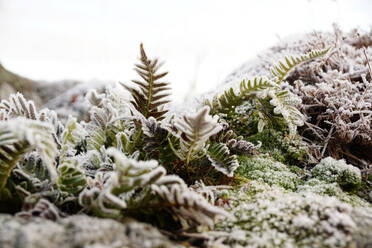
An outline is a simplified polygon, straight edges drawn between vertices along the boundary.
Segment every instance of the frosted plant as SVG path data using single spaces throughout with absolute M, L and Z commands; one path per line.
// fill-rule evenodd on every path
M 287 124 L 290 136 L 294 136 L 296 132 L 297 126 L 303 126 L 305 119 L 303 115 L 296 107 L 301 103 L 301 99 L 296 96 L 286 89 L 281 88 L 282 83 L 292 69 L 300 64 L 324 55 L 330 50 L 326 49 L 321 51 L 311 51 L 309 54 L 298 56 L 285 57 L 285 61 L 279 61 L 278 65 L 274 66 L 272 70 L 272 78 L 256 77 L 252 80 L 245 81 L 244 80 L 240 83 L 238 93 L 236 93 L 233 87 L 226 91 L 221 96 L 213 98 L 212 102 L 207 101 L 207 104 L 212 107 L 212 113 L 223 113 L 228 114 L 235 110 L 235 108 L 247 101 L 251 101 L 253 106 L 256 106 L 256 111 L 260 117 L 260 121 L 258 123 L 258 131 L 261 132 L 271 117 L 272 116 L 266 117 L 268 115 L 281 115 Z M 265 107 L 264 101 L 268 101 L 274 108 L 271 110 L 262 111 Z
M 131 101 L 132 106 L 140 113 L 146 118 L 153 117 L 158 120 L 164 119 L 164 116 L 168 111 L 164 109 L 164 105 L 170 101 L 166 99 L 170 95 L 169 90 L 170 90 L 169 83 L 160 80 L 168 74 L 167 72 L 157 73 L 162 64 L 156 59 L 151 60 L 147 56 L 144 49 L 142 43 L 140 46 L 140 64 L 135 64 L 135 70 L 142 79 L 142 81 L 136 80 L 132 80 L 139 88 L 139 89 L 122 84 L 131 94 L 133 98 Z
M 21 193 L 25 197 L 31 194 L 36 194 L 42 192 L 54 192 L 54 182 L 52 182 L 49 172 L 47 168 L 43 163 L 43 161 L 41 157 L 37 151 L 34 151 L 24 155 L 17 163 L 11 174 L 12 177 L 18 181 L 20 181 L 19 185 L 17 185 L 17 191 Z
M 156 185 L 152 185 L 152 189 L 157 193 L 162 200 L 164 202 L 172 205 L 172 209 L 178 216 L 182 218 L 185 227 L 187 222 L 195 223 L 200 225 L 201 224 L 212 227 L 217 216 L 224 217 L 229 216 L 223 209 L 210 205 L 207 200 L 200 195 L 179 184 L 174 184 L 169 187 L 162 185 L 158 185 L 154 184 Z
M 3 115 L 4 115 L 3 119 L 5 119 L 5 112 L 7 118 L 13 118 L 18 116 L 22 116 L 26 118 L 35 120 L 38 119 L 38 114 L 35 106 L 33 102 L 34 101 L 27 101 L 21 93 L 18 93 L 10 95 L 9 100 L 2 100 L 0 103 L 0 111 L 4 110 L 3 111 Z
M 87 139 L 88 149 L 90 150 L 94 149 L 100 151 L 102 147 L 116 146 L 117 142 L 115 137 L 116 133 L 124 129 L 124 121 L 120 120 L 121 115 L 127 114 L 120 112 L 120 108 L 114 108 L 113 105 L 115 105 L 122 100 L 115 95 L 113 95 L 112 91 L 108 89 L 104 94 L 98 94 L 95 90 L 89 91 L 86 97 L 89 103 L 92 104 L 90 111 L 90 115 L 91 121 L 83 126 L 90 133 Z
M 251 155 L 256 154 L 258 149 L 262 146 L 262 142 L 259 141 L 257 145 L 255 145 L 252 143 L 245 140 L 241 136 L 237 137 L 235 136 L 237 136 L 231 128 L 230 128 L 228 123 L 224 122 L 221 123 L 222 129 L 217 134 L 211 137 L 211 141 L 226 144 L 230 150 L 237 153 L 238 154 Z
M 347 165 L 343 162 L 326 159 L 312 169 L 296 167 L 306 151 L 298 135 L 294 136 L 296 129 L 304 120 L 302 114 L 312 117 L 320 115 L 318 131 L 320 137 L 329 137 L 329 143 L 339 136 L 326 135 L 337 131 L 335 124 L 345 122 L 346 130 L 356 121 L 357 114 L 346 117 L 349 109 L 334 111 L 331 103 L 338 102 L 331 94 L 346 94 L 350 101 L 343 99 L 342 104 L 361 103 L 349 111 L 358 111 L 362 125 L 355 129 L 353 142 L 367 133 L 369 122 L 369 103 L 370 75 L 344 75 L 345 68 L 334 74 L 333 69 L 342 65 L 326 49 L 319 52 L 311 52 L 303 57 L 288 57 L 274 67 L 271 78 L 260 77 L 241 82 L 239 90 L 231 89 L 211 102 L 211 109 L 206 106 L 190 114 L 170 116 L 165 108 L 169 91 L 168 84 L 160 81 L 167 73 L 158 73 L 159 61 L 148 59 L 141 45 L 141 63 L 135 67 L 143 81 L 134 81 L 137 87 L 108 87 L 104 90 L 91 90 L 86 97 L 91 118 L 85 122 L 59 116 L 53 111 L 46 109 L 39 111 L 19 93 L 0 103 L 0 212 L 15 213 L 25 218 L 41 217 L 53 220 L 80 213 L 124 221 L 129 217 L 156 225 L 176 239 L 188 237 L 186 244 L 200 246 L 206 234 L 199 232 L 206 226 L 214 231 L 208 233 L 207 241 L 216 236 L 218 245 L 282 245 L 285 238 L 290 244 L 342 246 L 348 241 L 354 226 L 348 215 L 352 209 L 338 202 L 335 198 L 318 196 L 329 195 L 352 205 L 369 207 L 368 203 L 356 196 L 363 192 L 358 188 L 361 183 L 368 189 L 365 173 Z M 303 92 L 316 92 L 312 100 L 320 99 L 331 107 L 316 109 L 321 114 L 297 109 L 300 97 L 311 110 Z M 304 80 L 292 87 L 297 75 L 309 76 L 304 70 L 311 65 L 317 65 L 317 69 L 311 76 L 320 80 L 309 83 Z M 324 54 L 329 57 L 324 60 L 306 62 Z M 359 91 L 364 93 L 353 100 L 350 93 Z M 332 113 L 345 114 L 338 118 L 329 119 Z M 367 145 L 358 151 L 366 153 L 369 144 L 366 136 Z M 346 87 L 343 92 L 334 91 L 335 87 Z M 342 152 L 348 153 L 355 148 L 350 146 Z M 250 181 L 249 185 L 241 187 L 240 183 Z M 249 124 L 238 126 L 250 118 Z M 231 129 L 224 120 L 231 120 Z M 349 76 L 354 85 L 347 83 Z M 229 211 L 237 218 L 230 218 Z M 361 63 L 356 68 L 364 68 Z M 303 183 L 303 178 L 311 178 Z M 216 222 L 221 217 L 224 222 Z
M 107 153 L 114 157 L 116 162 L 116 168 L 106 183 L 97 187 L 95 183 L 91 183 L 94 187 L 85 190 L 80 194 L 79 203 L 97 214 L 103 216 L 113 216 L 130 215 L 136 210 L 137 215 L 158 212 L 165 208 L 171 208 L 176 215 L 183 219 L 184 225 L 187 223 L 202 224 L 210 226 L 214 223 L 215 217 L 226 214 L 223 210 L 211 205 L 197 193 L 190 191 L 184 183 L 179 177 L 166 175 L 165 169 L 154 160 L 148 161 L 139 161 L 128 159 L 116 149 L 110 148 Z M 97 188 L 102 186 L 102 189 Z
M 20 118 L 0 122 L 0 169 L 1 167 L 0 176 L 0 191 L 4 188 L 8 178 L 11 172 L 16 165 L 17 161 L 26 153 L 35 149 L 39 151 L 45 165 L 48 169 L 53 180 L 56 180 L 57 176 L 54 164 L 54 160 L 57 153 L 57 147 L 54 139 L 52 135 L 52 128 L 50 124 L 38 121 Z
M 307 121 L 301 133 L 307 138 L 313 140 L 312 155 L 318 160 L 329 155 L 337 159 L 345 158 L 350 162 L 361 167 L 366 167 L 372 160 L 369 150 L 372 146 L 372 126 L 371 122 L 372 112 L 372 89 L 371 85 L 372 73 L 370 69 L 370 60 L 372 56 L 372 45 L 359 49 L 364 43 L 355 31 L 350 34 L 343 34 L 337 27 L 334 34 L 330 36 L 321 36 L 311 38 L 324 46 L 334 45 L 335 47 L 327 58 L 302 65 L 289 79 L 295 86 L 293 92 L 303 99 L 299 106 L 302 113 L 307 116 Z
M 172 144 L 174 153 L 182 160 L 185 161 L 187 166 L 192 160 L 203 157 L 206 152 L 206 141 L 213 135 L 217 133 L 221 130 L 221 126 L 217 122 L 218 118 L 209 116 L 210 107 L 204 107 L 199 111 L 194 114 L 185 115 L 181 118 L 176 119 L 173 125 L 176 130 L 178 135 L 180 139 L 180 147 L 177 151 Z

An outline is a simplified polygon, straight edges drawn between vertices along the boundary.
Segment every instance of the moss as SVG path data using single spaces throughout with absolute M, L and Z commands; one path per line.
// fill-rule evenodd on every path
M 297 189 L 297 192 L 302 193 L 312 193 L 320 195 L 329 196 L 333 196 L 337 198 L 339 200 L 343 202 L 348 203 L 353 206 L 358 207 L 368 207 L 369 205 L 367 202 L 357 196 L 352 194 L 348 192 L 344 192 L 341 188 L 336 182 L 330 183 L 325 182 L 315 178 L 312 178 L 304 183 L 303 185 L 299 185 Z
M 288 137 L 282 132 L 272 129 L 266 129 L 261 132 L 250 136 L 246 138 L 246 140 L 255 143 L 261 140 L 262 145 L 259 151 L 264 153 L 268 153 L 274 158 L 278 161 L 286 164 L 293 165 L 297 165 L 305 159 L 307 155 L 307 147 L 305 143 L 298 136 L 290 138 Z
M 308 192 L 301 194 L 288 191 L 276 186 L 270 186 L 261 182 L 253 181 L 251 183 L 244 186 L 239 191 L 229 191 L 230 211 L 234 215 L 235 219 L 226 220 L 216 225 L 216 229 L 222 237 L 219 241 L 224 243 L 233 247 L 305 247 L 347 247 L 348 243 L 351 239 L 351 233 L 355 230 L 356 226 L 351 216 L 352 207 L 348 204 L 343 203 L 333 197 L 321 196 Z
M 278 162 L 267 156 L 262 155 L 260 156 L 256 156 L 248 157 L 244 156 L 240 157 L 240 166 L 237 170 L 238 174 L 252 180 L 260 180 L 271 185 L 275 185 L 291 190 L 295 190 L 297 185 L 300 180 L 298 176 L 290 170 L 287 166 L 282 163 Z
M 344 190 L 353 192 L 357 191 L 361 184 L 361 173 L 359 169 L 353 166 L 348 164 L 343 160 L 336 160 L 330 157 L 328 157 L 321 160 L 321 162 L 312 169 L 311 172 L 312 177 L 328 183 L 336 183 Z

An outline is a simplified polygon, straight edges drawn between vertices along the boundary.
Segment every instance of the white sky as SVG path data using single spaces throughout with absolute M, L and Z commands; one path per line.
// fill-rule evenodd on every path
M 368 30 L 372 23 L 372 1 L 368 0 L 249 0 L 189 0 L 185 1 L 175 0 L 56 0 L 0 0 L 0 61 L 7 68 L 24 76 L 37 80 L 56 80 L 67 79 L 90 80 L 94 79 L 127 82 L 136 77 L 133 71 L 133 63 L 137 62 L 140 42 L 144 42 L 145 49 L 150 57 L 159 57 L 166 62 L 163 68 L 171 72 L 167 78 L 172 84 L 175 101 L 180 101 L 189 90 L 191 84 L 196 81 L 196 92 L 202 92 L 213 88 L 227 76 L 230 72 L 262 50 L 276 43 L 279 39 L 291 34 L 316 30 L 332 30 L 332 22 L 337 22 L 345 30 L 358 26 Z

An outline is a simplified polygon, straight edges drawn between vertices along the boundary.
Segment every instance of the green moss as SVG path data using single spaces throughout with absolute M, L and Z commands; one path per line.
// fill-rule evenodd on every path
M 253 143 L 257 143 L 258 141 L 262 141 L 262 145 L 259 151 L 264 153 L 268 153 L 276 160 L 286 164 L 293 165 L 297 165 L 306 158 L 307 154 L 307 146 L 298 136 L 290 138 L 288 137 L 282 132 L 272 129 L 266 129 L 261 132 L 250 136 L 245 139 Z
M 348 204 L 342 203 L 334 197 L 321 196 L 308 192 L 300 193 L 288 191 L 276 186 L 270 186 L 261 182 L 253 181 L 235 191 L 229 191 L 230 212 L 236 218 L 226 220 L 218 224 L 215 229 L 220 232 L 221 237 L 220 241 L 232 247 L 334 247 L 346 247 L 351 238 L 351 233 L 355 230 L 356 226 L 351 217 L 352 207 Z
M 330 183 L 325 182 L 315 178 L 312 178 L 304 183 L 303 185 L 299 185 L 297 189 L 297 192 L 302 193 L 312 193 L 320 195 L 329 196 L 333 196 L 337 198 L 339 200 L 343 202 L 351 204 L 352 206 L 361 207 L 368 207 L 369 205 L 368 203 L 359 197 L 353 194 L 346 192 L 344 192 L 341 188 L 336 182 Z
M 243 156 L 239 158 L 240 162 L 240 166 L 237 170 L 237 174 L 238 174 L 252 180 L 260 180 L 270 185 L 275 185 L 291 190 L 295 190 L 297 185 L 299 182 L 299 177 L 294 173 L 285 165 L 282 163 L 278 162 L 267 156 L 255 156 L 249 157 Z
M 343 160 L 336 160 L 330 157 L 328 157 L 321 160 L 321 162 L 312 169 L 311 172 L 312 177 L 328 183 L 336 183 L 344 190 L 353 192 L 357 191 L 361 184 L 361 173 L 359 169 L 353 166 L 348 164 Z

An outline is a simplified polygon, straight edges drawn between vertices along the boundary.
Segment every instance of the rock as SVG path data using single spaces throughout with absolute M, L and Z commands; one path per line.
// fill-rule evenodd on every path
M 182 247 L 170 241 L 155 228 L 148 224 L 142 223 L 129 219 L 122 224 L 116 221 L 109 219 L 103 219 L 81 215 L 71 216 L 60 220 L 56 222 L 40 218 L 33 218 L 28 221 L 18 217 L 14 217 L 10 215 L 0 214 L 0 248 L 53 248 L 84 247 L 94 248 L 134 247 Z
M 8 98 L 10 94 L 20 92 L 29 100 L 33 100 L 36 106 L 40 106 L 42 103 L 42 101 L 36 92 L 36 82 L 20 76 L 7 70 L 0 63 L 0 100 Z

